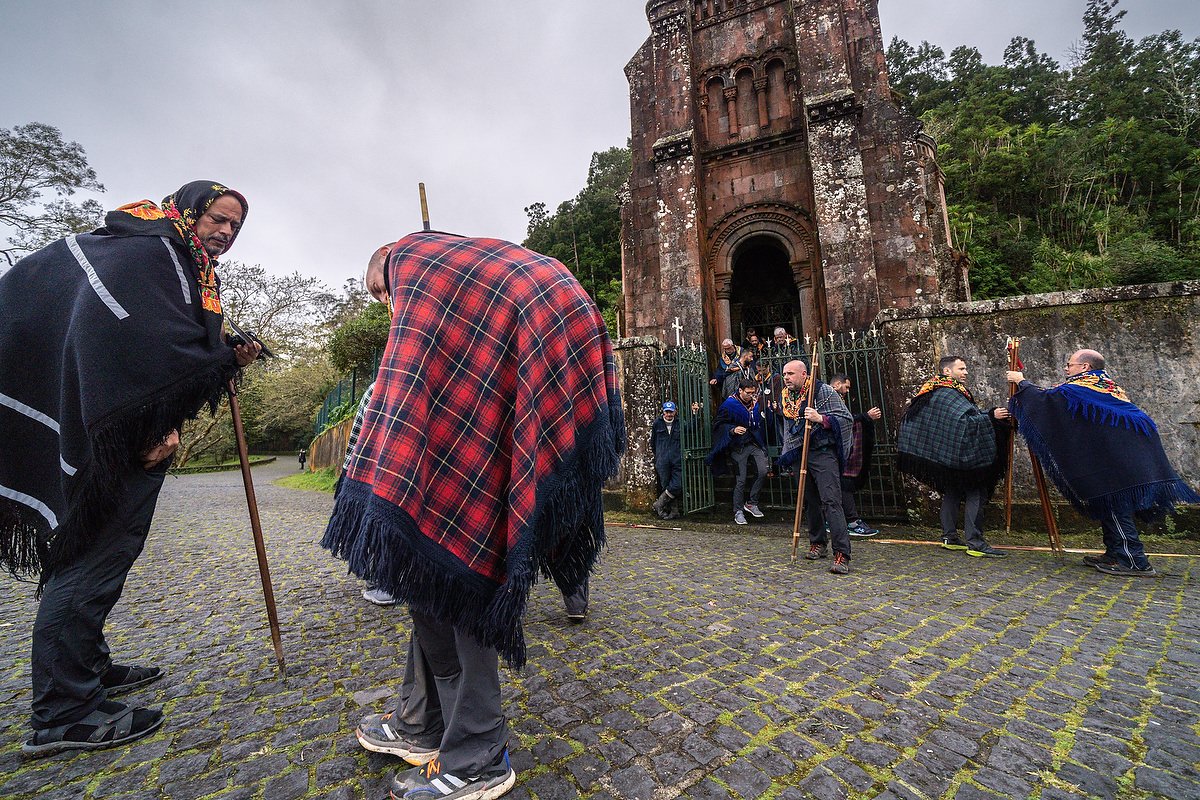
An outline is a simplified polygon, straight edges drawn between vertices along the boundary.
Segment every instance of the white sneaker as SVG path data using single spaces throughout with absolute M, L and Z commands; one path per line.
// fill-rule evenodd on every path
M 734 522 L 739 525 L 744 525 L 748 524 L 743 512 L 741 509 L 740 509 L 735 512 L 734 517 Z
M 383 606 L 390 606 L 396 604 L 397 600 L 383 589 L 374 588 L 362 591 L 362 598 L 376 605 Z
M 756 518 L 762 518 L 764 515 L 756 504 L 744 504 L 744 510 L 749 513 Z

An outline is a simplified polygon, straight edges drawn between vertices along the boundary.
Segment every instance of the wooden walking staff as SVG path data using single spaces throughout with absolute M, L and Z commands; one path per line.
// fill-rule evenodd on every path
M 1030 450 L 1031 467 L 1038 493 L 1044 523 L 1048 534 L 1051 549 L 1059 558 L 1064 557 L 1065 553 L 1054 515 L 1044 474 L 1036 455 Z M 1015 435 L 1014 429 L 1014 439 L 1010 439 L 1008 474 L 1006 480 L 1006 525 L 1011 528 L 1013 450 Z M 1023 366 L 1019 357 L 1020 338 L 1011 338 L 1009 342 L 1009 370 L 1022 370 Z M 1013 396 L 1017 389 L 1016 384 L 1009 383 L 1009 397 Z
M 1006 534 L 1011 534 L 1011 528 L 1013 497 L 1013 474 L 1016 434 L 1014 421 L 1010 418 L 1009 425 L 1012 430 L 1008 439 L 1007 465 L 1005 483 L 1005 512 Z M 1016 337 L 1008 337 L 1006 346 L 1008 354 L 1008 370 L 1013 371 L 1022 367 L 1018 354 L 1020 339 Z M 1008 393 L 1010 399 L 1017 390 L 1017 385 L 1009 382 Z
M 810 443 L 811 425 L 805 420 L 799 471 L 799 485 L 797 495 L 797 503 L 794 520 L 791 561 L 795 563 L 797 558 L 800 534 L 801 518 L 806 486 L 807 464 Z M 812 405 L 818 367 L 817 356 L 817 345 L 814 343 L 811 359 L 811 370 L 809 376 L 809 384 L 805 401 L 804 410 Z M 803 418 L 803 409 L 798 409 L 797 415 Z
M 281 677 L 286 679 L 286 671 L 277 612 L 258 510 L 250 469 L 248 450 L 234 381 L 230 380 L 227 385 L 230 401 L 230 407 L 239 454 L 243 481 L 245 488 L 259 569 L 273 645 Z
M 420 204 L 424 231 L 430 231 L 431 227 L 425 184 L 420 181 L 419 188 Z

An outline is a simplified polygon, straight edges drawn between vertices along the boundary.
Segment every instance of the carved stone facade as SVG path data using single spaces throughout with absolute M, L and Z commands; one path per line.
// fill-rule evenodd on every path
M 622 210 L 625 336 L 652 335 L 674 342 L 667 332 L 678 316 L 686 339 L 709 342 L 780 324 L 799 335 L 867 327 L 882 308 L 965 299 L 963 268 L 951 262 L 942 180 L 933 143 L 893 100 L 887 78 L 876 0 L 650 0 L 646 8 L 652 34 L 626 68 L 631 93 L 633 170 Z

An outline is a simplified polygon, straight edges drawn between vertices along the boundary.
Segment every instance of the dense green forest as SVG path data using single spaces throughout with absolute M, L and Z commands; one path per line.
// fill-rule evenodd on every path
M 1186 41 L 1178 31 L 1166 31 L 1135 42 L 1122 30 L 1118 0 L 1088 0 L 1079 38 L 1066 67 L 1038 50 L 1032 38 L 1015 37 L 1005 51 L 1002 65 L 986 65 L 977 49 L 960 45 L 949 53 L 925 41 L 916 48 L 894 37 L 886 52 L 893 91 L 939 143 L 939 162 L 944 171 L 954 243 L 972 258 L 972 293 L 979 298 L 1076 288 L 1200 278 L 1200 40 Z
M 629 179 L 632 158 L 628 148 L 614 147 L 592 155 L 586 186 L 573 199 L 561 203 L 552 214 L 544 203 L 536 203 L 524 209 L 528 217 L 528 228 L 524 246 L 557 259 L 569 268 L 596 302 L 612 335 L 616 335 L 616 309 L 622 303 L 619 192 Z

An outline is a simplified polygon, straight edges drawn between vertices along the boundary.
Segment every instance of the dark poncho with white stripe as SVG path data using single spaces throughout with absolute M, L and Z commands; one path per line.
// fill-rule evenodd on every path
M 124 211 L 111 212 L 104 229 L 59 240 L 23 259 L 0 279 L 0 567 L 15 576 L 44 575 L 76 555 L 120 505 L 121 476 L 141 464 L 139 455 L 219 396 L 222 388 L 237 370 L 233 351 L 222 340 L 220 315 L 202 310 L 194 258 L 169 225 L 143 225 L 132 219 L 114 228 Z

